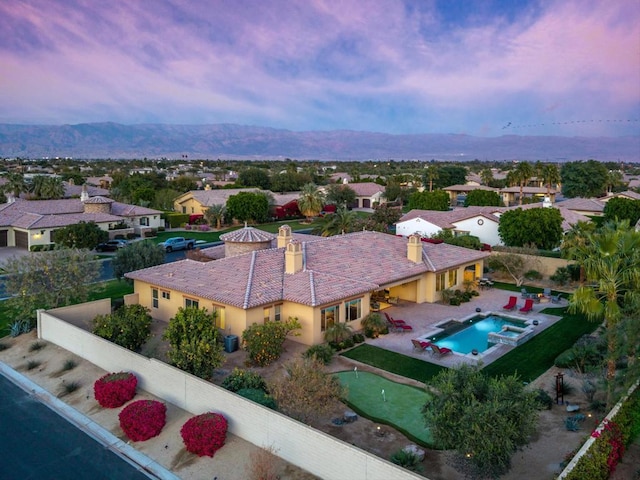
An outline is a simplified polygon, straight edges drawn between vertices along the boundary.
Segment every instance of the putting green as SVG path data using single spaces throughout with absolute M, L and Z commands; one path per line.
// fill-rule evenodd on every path
M 433 440 L 429 430 L 426 426 L 421 411 L 428 398 L 428 393 L 422 389 L 393 382 L 373 373 L 365 372 L 346 371 L 334 374 L 348 390 L 348 404 L 359 414 L 373 421 L 393 426 L 413 440 L 425 446 L 432 446 Z

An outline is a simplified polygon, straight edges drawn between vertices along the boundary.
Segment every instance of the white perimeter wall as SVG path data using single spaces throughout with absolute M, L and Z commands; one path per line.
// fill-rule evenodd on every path
M 433 234 L 435 234 L 442 230 L 441 228 L 420 218 L 416 218 L 401 222 L 396 224 L 396 234 L 407 237 L 415 233 L 419 233 L 422 236 L 429 237 Z
M 325 480 L 361 480 L 424 480 L 424 478 L 349 444 L 283 415 L 155 359 L 150 359 L 118 346 L 62 320 L 68 312 L 74 317 L 78 315 L 78 305 L 66 311 L 68 307 L 47 311 L 38 311 L 38 337 L 55 344 L 79 356 L 109 372 L 130 371 L 136 374 L 140 388 L 193 414 L 199 414 L 209 411 L 221 412 L 228 419 L 230 432 L 260 447 L 273 446 L 281 458 Z M 99 310 L 111 303 L 109 299 L 91 303 L 92 311 Z

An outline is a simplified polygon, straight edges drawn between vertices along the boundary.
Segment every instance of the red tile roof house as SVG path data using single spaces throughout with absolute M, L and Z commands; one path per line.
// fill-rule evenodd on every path
M 322 343 L 324 332 L 333 320 L 349 323 L 355 331 L 360 328 L 360 320 L 369 313 L 371 296 L 374 292 L 385 289 L 400 300 L 419 303 L 439 301 L 442 289 L 461 288 L 465 279 L 475 279 L 482 276 L 484 260 L 488 253 L 442 244 L 435 245 L 421 242 L 419 236 L 412 236 L 407 239 L 377 232 L 360 232 L 344 235 L 300 240 L 292 236 L 290 227 L 285 225 L 279 228 L 276 248 L 269 248 L 266 239 L 249 235 L 261 245 L 260 249 L 204 263 L 188 260 L 161 265 L 129 273 L 125 276 L 134 281 L 134 293 L 126 298 L 127 303 L 139 303 L 151 309 L 153 318 L 168 322 L 180 307 L 194 306 L 218 313 L 217 325 L 227 334 L 241 335 L 248 326 L 268 320 L 277 321 L 296 316 L 302 325 L 301 335 L 291 339 L 307 345 Z
M 28 249 L 36 245 L 48 245 L 53 243 L 53 232 L 57 229 L 81 222 L 94 222 L 104 230 L 108 231 L 114 226 L 123 222 L 129 226 L 133 232 L 141 234 L 144 230 L 158 227 L 164 224 L 160 211 L 142 207 L 120 203 L 105 197 L 98 196 L 83 199 L 41 200 L 33 200 L 11 199 L 11 202 L 0 205 L 0 247 L 12 246 Z M 119 230 L 110 230 L 114 236 Z
M 377 204 L 383 203 L 384 199 L 384 194 L 385 188 L 377 183 L 371 182 L 366 182 L 362 183 L 351 183 L 347 185 L 356 193 L 356 200 L 354 204 L 349 206 L 352 208 L 363 209 L 373 212 L 373 207 Z

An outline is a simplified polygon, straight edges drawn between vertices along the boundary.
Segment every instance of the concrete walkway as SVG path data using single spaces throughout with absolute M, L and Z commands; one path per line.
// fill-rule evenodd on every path
M 499 315 L 505 315 L 525 321 L 531 324 L 536 319 L 540 325 L 534 327 L 534 336 L 558 321 L 560 317 L 540 313 L 544 308 L 567 306 L 567 301 L 563 299 L 561 304 L 543 303 L 535 303 L 533 311 L 526 314 L 521 314 L 516 310 L 512 312 L 503 311 L 502 306 L 506 304 L 510 296 L 514 295 L 518 297 L 518 309 L 524 305 L 524 299 L 520 298 L 520 293 L 495 288 L 480 290 L 480 296 L 458 306 L 425 303 L 421 304 L 405 301 L 385 309 L 381 313 L 386 312 L 395 319 L 401 319 L 413 327 L 413 331 L 405 332 L 392 332 L 377 339 L 367 339 L 368 344 L 444 366 L 451 367 L 465 363 L 486 365 L 517 347 L 506 345 L 499 345 L 490 349 L 487 353 L 474 356 L 470 354 L 464 355 L 455 353 L 438 358 L 432 355 L 429 350 L 421 352 L 414 349 L 411 340 L 432 335 L 438 330 L 436 326 L 449 320 L 463 320 L 478 314 L 476 310 L 480 309 L 481 314 L 493 312 Z

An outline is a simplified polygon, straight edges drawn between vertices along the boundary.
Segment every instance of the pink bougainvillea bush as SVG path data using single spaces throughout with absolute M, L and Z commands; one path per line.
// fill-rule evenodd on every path
M 220 449 L 224 444 L 228 425 L 224 416 L 219 413 L 208 412 L 189 419 L 182 427 L 180 432 L 187 450 L 199 456 L 206 456 L 213 457 L 216 451 Z
M 127 372 L 120 372 L 116 373 L 109 373 L 97 380 L 94 384 L 94 395 L 99 404 L 106 408 L 116 408 L 121 406 L 135 396 L 137 383 L 137 378 L 133 373 Z
M 138 400 L 125 407 L 119 414 L 120 426 L 129 439 L 136 441 L 145 441 L 160 434 L 166 422 L 166 404 L 153 400 Z

